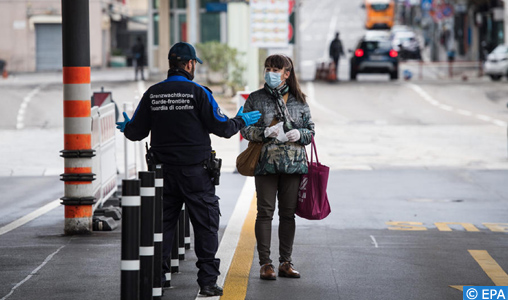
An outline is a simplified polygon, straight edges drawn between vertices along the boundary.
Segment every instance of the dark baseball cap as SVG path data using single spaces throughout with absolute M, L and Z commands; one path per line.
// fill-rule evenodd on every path
M 196 52 L 194 48 L 191 44 L 184 42 L 178 42 L 172 46 L 169 52 L 168 57 L 169 60 L 175 60 L 182 61 L 195 60 L 202 64 L 202 60 L 200 59 L 196 56 Z

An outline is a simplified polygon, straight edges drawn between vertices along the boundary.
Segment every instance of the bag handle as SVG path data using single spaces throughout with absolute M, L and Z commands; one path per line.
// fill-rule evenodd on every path
M 310 163 L 313 163 L 314 161 L 314 159 L 313 161 L 314 151 L 316 155 L 316 161 L 319 165 L 319 161 L 317 153 L 317 149 L 315 143 L 314 138 L 312 135 L 311 142 L 311 158 Z M 309 162 L 308 157 L 307 151 L 306 153 L 306 157 L 308 162 Z

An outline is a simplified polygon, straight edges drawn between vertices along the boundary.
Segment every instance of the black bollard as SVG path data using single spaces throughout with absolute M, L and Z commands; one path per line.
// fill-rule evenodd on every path
M 171 287 L 171 269 L 170 271 L 164 274 L 163 276 L 165 276 L 165 282 L 163 288 L 167 288 Z M 171 256 L 166 263 L 167 265 L 171 266 Z
M 155 212 L 154 225 L 154 266 L 153 289 L 153 299 L 160 299 L 162 296 L 162 253 L 163 231 L 163 225 L 162 221 L 163 217 L 163 173 L 162 164 L 156 165 L 150 165 L 149 168 L 150 171 L 155 171 L 155 203 L 154 208 Z
M 140 193 L 141 197 L 141 202 L 140 251 L 140 300 L 148 300 L 153 298 L 153 277 L 154 273 L 153 269 L 154 257 L 154 216 L 155 182 L 155 172 L 139 172 L 139 176 L 141 183 Z
M 189 210 L 187 209 L 185 209 L 185 249 L 190 249 L 191 247 L 190 229 L 190 225 Z
M 139 258 L 140 240 L 140 180 L 136 179 L 132 180 L 122 180 L 122 230 L 121 253 L 121 300 L 135 300 L 139 299 L 139 284 L 140 262 Z
M 171 256 L 171 273 L 178 273 L 179 271 L 179 224 L 177 223 L 175 230 L 171 253 L 170 258 Z
M 185 258 L 185 213 L 186 207 L 185 209 L 185 204 L 183 204 L 181 212 L 180 211 L 179 222 L 179 260 L 184 260 Z

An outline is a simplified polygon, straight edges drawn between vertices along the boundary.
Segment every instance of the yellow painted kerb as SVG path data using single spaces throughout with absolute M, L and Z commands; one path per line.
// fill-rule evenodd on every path
M 237 247 L 229 270 L 225 281 L 224 290 L 224 295 L 219 299 L 224 300 L 238 300 L 245 299 L 246 295 L 250 271 L 251 269 L 256 241 L 254 230 L 257 209 L 256 200 L 256 195 L 254 195 L 246 218 L 242 229 Z

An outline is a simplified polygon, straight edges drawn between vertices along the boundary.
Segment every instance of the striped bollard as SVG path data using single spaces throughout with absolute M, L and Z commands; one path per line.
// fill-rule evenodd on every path
M 139 299 L 139 277 L 140 263 L 139 259 L 140 235 L 140 182 L 137 178 L 132 180 L 122 180 L 122 230 L 121 253 L 121 300 L 135 300 Z
M 96 200 L 93 194 L 92 185 L 95 175 L 92 171 L 92 158 L 95 154 L 91 144 L 91 124 L 90 49 L 89 16 L 89 0 L 62 0 L 62 44 L 63 82 L 64 150 L 60 151 L 64 159 L 65 169 L 60 179 L 65 182 L 64 195 L 61 199 L 65 209 L 65 216 L 64 231 L 66 235 L 83 234 L 88 234 L 92 232 L 92 224 L 93 206 Z
M 185 230 L 186 226 L 185 221 L 185 210 L 186 212 L 185 204 L 183 204 L 182 209 L 180 213 L 179 220 L 179 229 L 178 240 L 179 248 L 178 252 L 179 256 L 179 260 L 184 260 L 185 258 Z
M 191 248 L 190 228 L 190 222 L 189 213 L 188 209 L 185 209 L 185 249 L 187 249 L 187 250 Z
M 179 225 L 177 222 L 176 226 L 172 245 L 171 256 L 170 254 L 171 260 L 171 273 L 178 273 L 179 271 Z
M 155 172 L 147 171 L 142 171 L 138 173 L 141 181 L 140 196 L 141 194 L 141 202 L 140 251 L 140 299 L 145 300 L 153 299 L 153 283 L 154 241 L 154 216 L 155 182 Z
M 150 171 L 155 171 L 155 202 L 154 209 L 155 213 L 154 224 L 154 266 L 153 289 L 153 295 L 154 299 L 160 299 L 162 296 L 162 259 L 163 225 L 163 173 L 162 164 L 156 165 L 150 165 L 149 168 Z
M 167 288 L 171 287 L 171 269 L 170 271 L 164 274 L 165 280 L 165 282 L 163 288 Z M 166 263 L 170 266 L 171 266 L 171 256 Z

